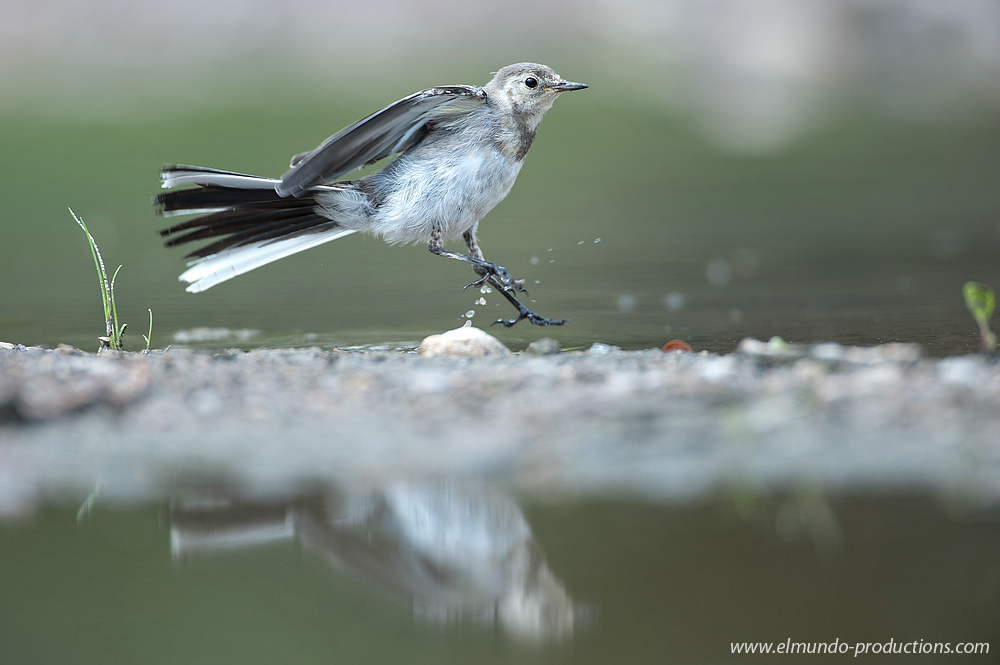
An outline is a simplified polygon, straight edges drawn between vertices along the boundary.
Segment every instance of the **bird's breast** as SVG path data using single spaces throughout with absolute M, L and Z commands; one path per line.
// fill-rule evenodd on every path
M 491 146 L 473 145 L 457 142 L 453 145 L 428 146 L 432 149 L 406 154 L 385 171 L 385 197 L 374 217 L 375 231 L 391 242 L 407 242 L 429 240 L 432 230 L 437 226 L 447 240 L 457 238 L 470 229 L 508 194 L 520 169 L 521 162 L 510 158 Z

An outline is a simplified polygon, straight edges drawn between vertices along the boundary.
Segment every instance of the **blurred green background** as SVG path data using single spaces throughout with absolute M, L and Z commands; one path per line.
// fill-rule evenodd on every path
M 501 65 L 523 60 L 541 61 L 592 89 L 562 98 L 548 115 L 512 194 L 481 223 L 485 255 L 526 281 L 538 313 L 572 320 L 562 329 L 490 329 L 515 349 L 552 333 L 569 347 L 599 341 L 636 349 L 684 338 L 696 348 L 728 352 L 744 336 L 868 344 L 896 340 L 921 342 L 936 354 L 976 350 L 976 328 L 961 299 L 961 285 L 972 278 L 1000 288 L 1000 36 L 998 3 L 965 1 L 949 9 L 926 3 L 818 2 L 509 3 L 502 6 L 376 2 L 359 6 L 301 0 L 272 7 L 237 1 L 197 4 L 73 3 L 7 7 L 0 48 L 0 340 L 30 344 L 95 346 L 103 325 L 98 283 L 84 237 L 66 210 L 70 206 L 89 224 L 111 269 L 122 263 L 116 287 L 121 320 L 131 324 L 125 348 L 140 349 L 150 307 L 154 314 L 153 347 L 189 340 L 175 332 L 206 327 L 253 333 L 208 336 L 207 346 L 395 344 L 462 324 L 469 309 L 480 327 L 513 311 L 494 293 L 484 307 L 460 287 L 475 276 L 463 265 L 433 257 L 422 247 L 393 247 L 357 235 L 305 252 L 193 296 L 175 278 L 183 269 L 182 251 L 162 249 L 150 203 L 161 163 L 181 162 L 273 176 L 283 174 L 290 156 L 313 147 L 343 126 L 417 89 L 445 83 L 485 83 Z

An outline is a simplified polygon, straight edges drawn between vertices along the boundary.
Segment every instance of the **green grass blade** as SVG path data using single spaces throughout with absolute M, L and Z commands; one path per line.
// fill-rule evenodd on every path
M 110 336 L 112 331 L 110 326 L 111 316 L 108 285 L 106 272 L 104 268 L 103 260 L 98 249 L 96 242 L 82 219 L 76 215 L 70 207 L 69 211 L 77 223 L 84 231 L 87 237 L 91 249 L 92 255 L 98 275 L 105 315 L 105 319 L 108 329 L 108 335 Z
M 993 315 L 995 308 L 995 294 L 991 288 L 981 283 L 971 281 L 964 284 L 962 291 L 967 307 L 979 326 L 982 346 L 985 351 L 992 352 L 997 348 L 997 336 L 989 329 L 989 322 Z
M 78 510 L 76 519 L 79 526 L 88 515 L 93 511 L 99 492 L 99 486 L 96 486 L 94 490 L 83 503 Z
M 110 299 L 113 322 L 113 333 L 112 337 L 113 347 L 117 350 L 121 350 L 123 343 L 124 326 L 119 327 L 116 304 L 114 293 L 114 286 L 117 275 L 123 265 L 119 265 L 112 276 L 110 284 Z
M 148 334 L 143 336 L 146 343 L 146 352 L 149 352 L 150 348 L 151 340 L 151 335 L 153 323 L 153 317 L 151 308 L 148 309 L 149 315 L 149 327 Z
M 988 323 L 994 312 L 995 306 L 995 295 L 992 289 L 985 285 L 977 282 L 969 281 L 963 287 L 963 294 L 967 307 L 978 323 L 986 322 Z

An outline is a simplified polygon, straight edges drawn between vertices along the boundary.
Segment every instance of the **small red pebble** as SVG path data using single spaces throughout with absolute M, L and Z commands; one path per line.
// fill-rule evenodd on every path
M 667 353 L 691 353 L 692 349 L 688 344 L 681 340 L 675 340 L 668 341 L 663 347 L 662 350 Z

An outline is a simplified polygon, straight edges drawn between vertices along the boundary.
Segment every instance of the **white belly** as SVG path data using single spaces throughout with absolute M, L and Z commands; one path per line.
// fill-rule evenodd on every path
M 456 239 L 469 230 L 509 193 L 522 163 L 509 159 L 491 147 L 466 150 L 445 158 L 436 150 L 420 155 L 413 155 L 404 168 L 392 169 L 392 189 L 371 216 L 369 231 L 392 243 L 429 241 L 434 227 L 440 228 L 444 240 Z

